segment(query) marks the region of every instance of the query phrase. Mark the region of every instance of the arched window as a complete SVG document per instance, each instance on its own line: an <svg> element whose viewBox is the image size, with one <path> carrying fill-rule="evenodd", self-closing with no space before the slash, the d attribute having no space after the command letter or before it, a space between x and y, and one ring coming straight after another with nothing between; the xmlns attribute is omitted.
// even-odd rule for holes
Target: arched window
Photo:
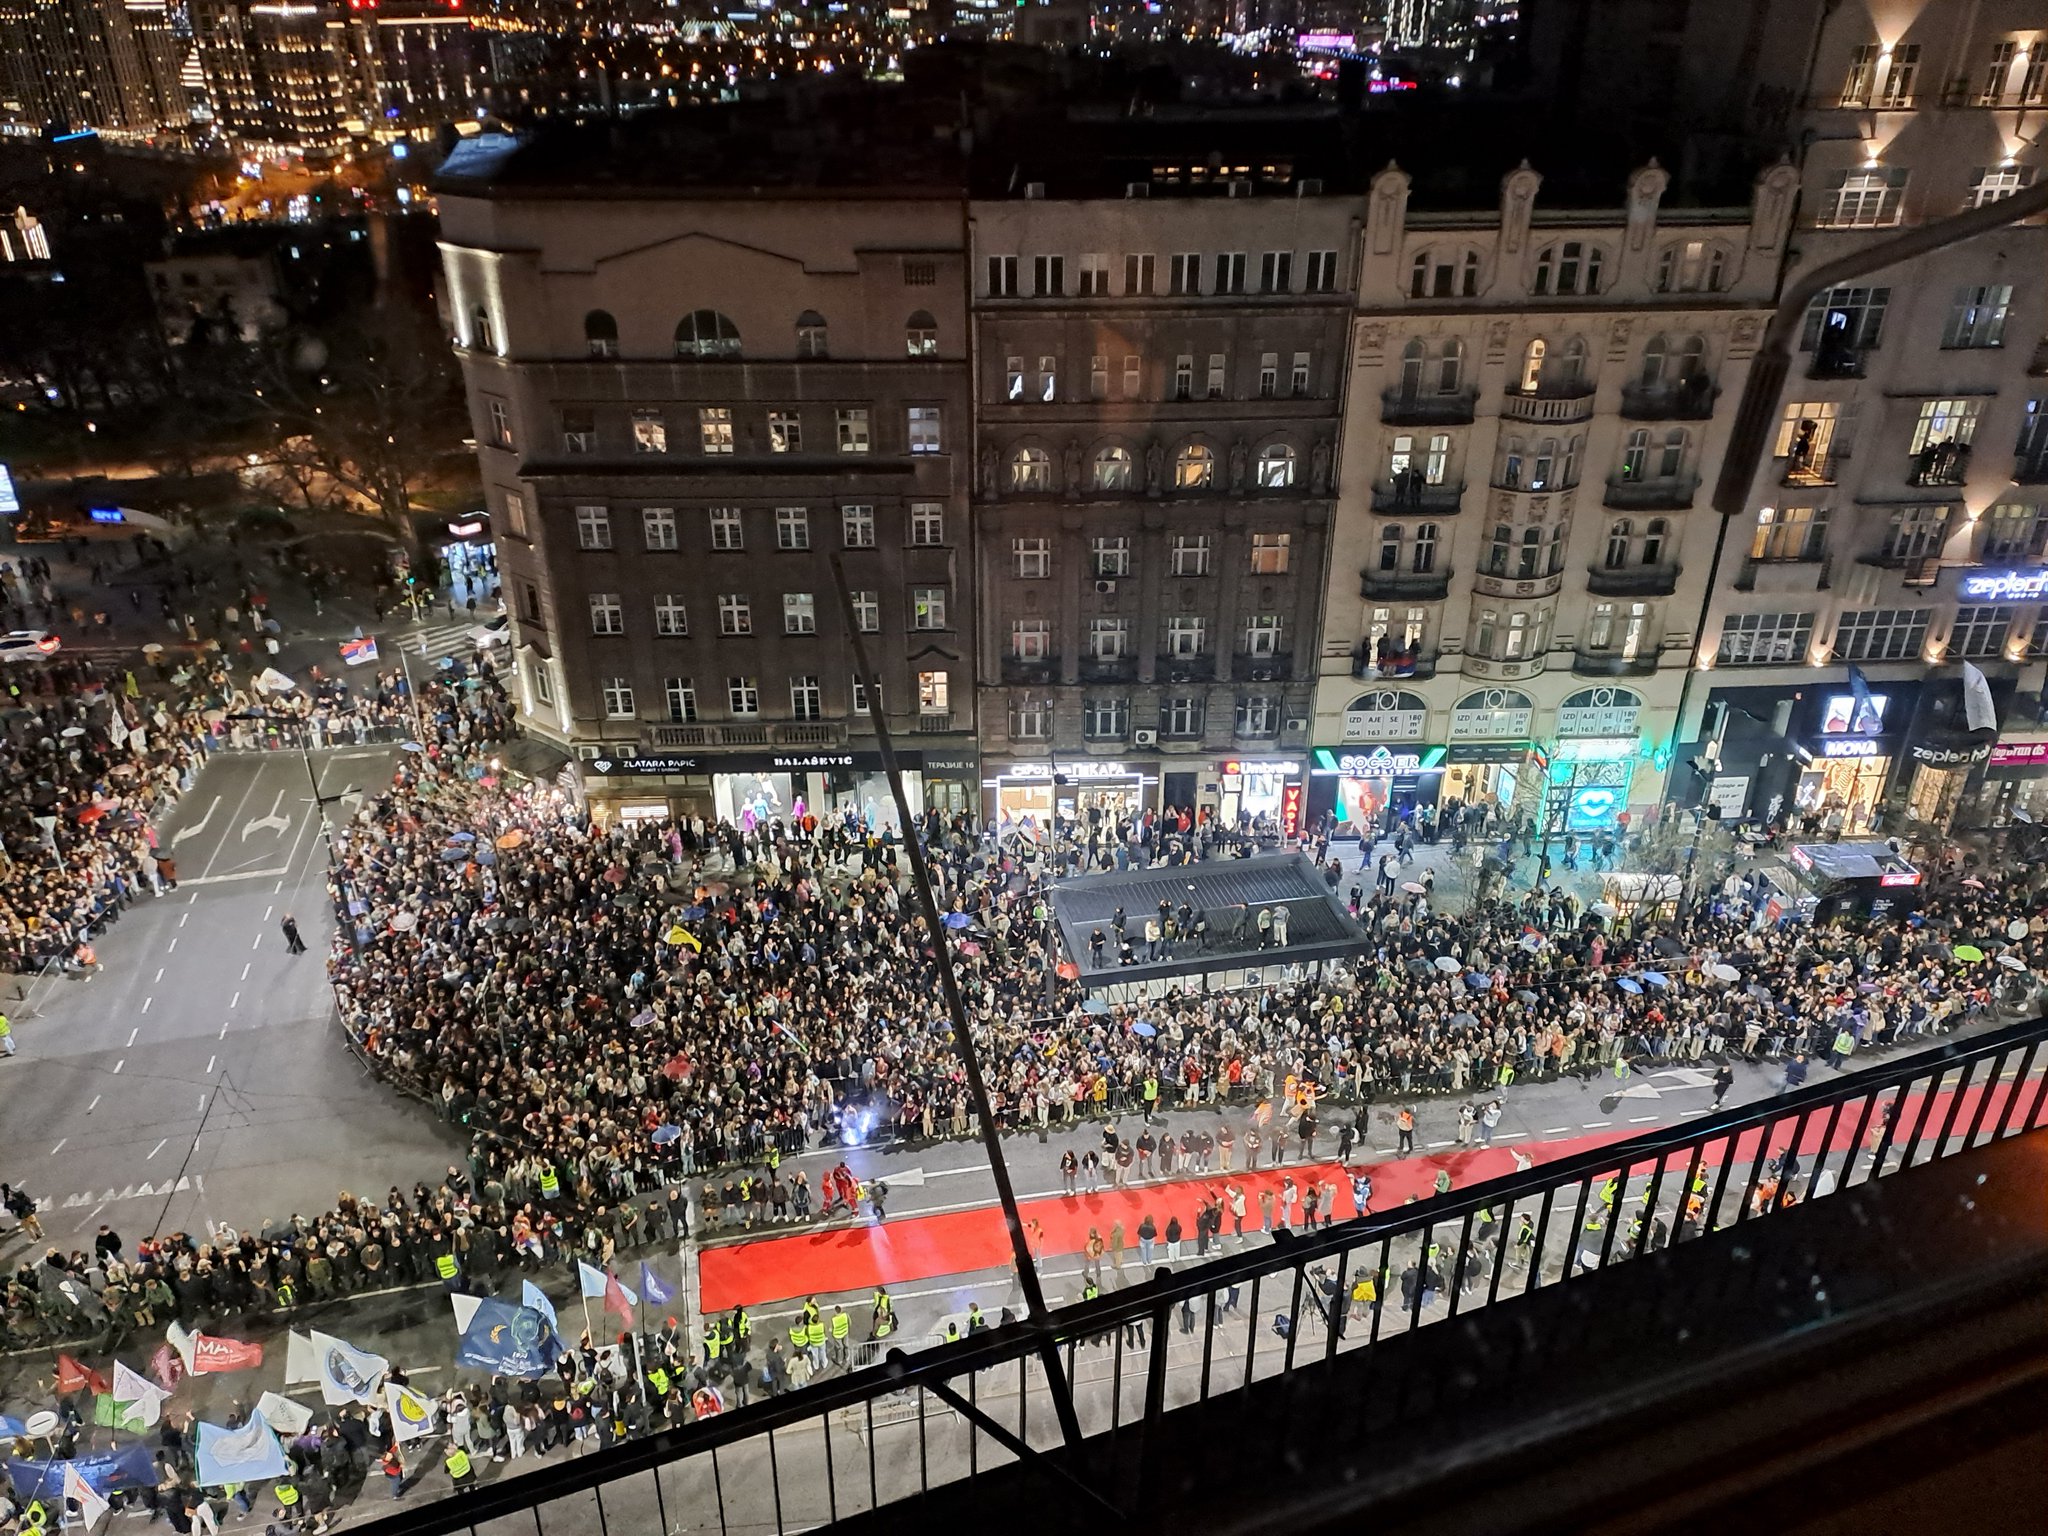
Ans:
<svg viewBox="0 0 2048 1536"><path fill-rule="evenodd" d="M1530 487L1531 491L1548 491L1555 488L1554 481L1557 445L1555 438L1544 438L1537 443L1533 460L1531 464Z"/></svg>
<svg viewBox="0 0 2048 1536"><path fill-rule="evenodd" d="M1456 337L1447 337L1436 348L1434 363L1436 392L1447 395L1457 393L1461 386L1464 355L1464 343Z"/></svg>
<svg viewBox="0 0 2048 1536"><path fill-rule="evenodd" d="M936 356L938 352L938 327L935 318L928 312L920 310L913 313L906 323L906 335L908 355L912 357L923 357Z"/></svg>
<svg viewBox="0 0 2048 1536"><path fill-rule="evenodd" d="M1429 252L1423 251L1416 254L1412 261L1409 294L1410 298L1428 297L1431 256Z"/></svg>
<svg viewBox="0 0 2048 1536"><path fill-rule="evenodd" d="M1012 491L1022 493L1046 493L1052 490L1052 461L1047 450L1034 447L1016 449L1012 456L1010 482Z"/></svg>
<svg viewBox="0 0 2048 1536"><path fill-rule="evenodd" d="M1412 258L1408 296L1418 299L1424 298L1473 297L1478 293L1479 253L1468 248L1462 250L1422 251Z"/></svg>
<svg viewBox="0 0 2048 1536"><path fill-rule="evenodd" d="M1124 447L1110 446L1098 450L1093 459L1093 485L1097 491L1127 491L1134 485L1134 462L1131 453Z"/></svg>
<svg viewBox="0 0 2048 1536"><path fill-rule="evenodd" d="M1496 482L1501 487L1507 489L1521 489L1524 469L1524 441L1518 436L1510 435L1503 438L1500 459L1500 467Z"/></svg>
<svg viewBox="0 0 2048 1536"><path fill-rule="evenodd" d="M601 358L613 358L619 354L617 321L607 310L591 310L584 318L584 332L589 355Z"/></svg>
<svg viewBox="0 0 2048 1536"><path fill-rule="evenodd" d="M476 351L492 353L497 351L490 314L484 305L474 306L471 317L471 348Z"/></svg>
<svg viewBox="0 0 2048 1536"><path fill-rule="evenodd" d="M703 358L737 358L741 351L740 335L732 321L724 315L710 309L700 309L687 314L676 328L675 339L676 352L679 356Z"/></svg>
<svg viewBox="0 0 2048 1536"><path fill-rule="evenodd" d="M1601 247L1578 241L1565 241L1545 248L1538 254L1532 288L1536 296L1598 294L1605 259Z"/></svg>
<svg viewBox="0 0 2048 1536"><path fill-rule="evenodd" d="M1650 433L1645 428L1637 428L1630 431L1626 439L1621 468L1621 478L1625 481L1639 481L1645 478L1648 468L1648 457L1650 446Z"/></svg>
<svg viewBox="0 0 2048 1536"><path fill-rule="evenodd" d="M1524 580L1532 578L1538 574L1542 532L1540 528L1532 526L1523 531L1517 558L1516 577Z"/></svg>
<svg viewBox="0 0 2048 1536"><path fill-rule="evenodd" d="M1603 564L1606 569L1613 570L1621 569L1627 564L1633 532L1632 523L1626 519L1620 519L1611 524L1607 540Z"/></svg>
<svg viewBox="0 0 2048 1536"><path fill-rule="evenodd" d="M1294 449L1284 444L1275 444L1262 449L1257 462L1256 482L1258 489L1271 490L1290 488L1294 481L1296 461Z"/></svg>
<svg viewBox="0 0 2048 1536"><path fill-rule="evenodd" d="M1402 352L1400 389L1403 396L1409 398L1418 397L1422 392L1422 384L1425 371L1426 349L1423 340L1415 337L1407 343Z"/></svg>
<svg viewBox="0 0 2048 1536"><path fill-rule="evenodd" d="M1495 525L1489 543L1486 564L1486 574L1502 578L1507 574L1513 543L1513 531L1510 525L1504 523Z"/></svg>
<svg viewBox="0 0 2048 1536"><path fill-rule="evenodd" d="M1547 351L1547 343L1542 337L1532 338L1525 349L1520 376L1520 392L1526 394L1535 393L1542 376L1544 363Z"/></svg>
<svg viewBox="0 0 2048 1536"><path fill-rule="evenodd" d="M1683 470L1690 443L1690 432L1684 427L1675 427L1666 432L1658 472L1660 478L1669 479L1677 477Z"/></svg>
<svg viewBox="0 0 2048 1536"><path fill-rule="evenodd" d="M1440 536L1440 526L1432 521L1417 524L1413 549L1412 570L1417 574L1428 574L1433 572L1436 554Z"/></svg>
<svg viewBox="0 0 2048 1536"><path fill-rule="evenodd" d="M1577 485L1579 477L1579 463L1584 435L1574 435L1565 440L1562 460L1559 467L1558 484L1559 489L1568 489Z"/></svg>
<svg viewBox="0 0 2048 1536"><path fill-rule="evenodd" d="M1568 523L1560 522L1551 528L1548 541L1548 556L1546 564L1546 574L1556 575L1563 569L1568 533Z"/></svg>
<svg viewBox="0 0 2048 1536"><path fill-rule="evenodd" d="M1188 443L1180 449L1176 458L1175 477L1175 489L1184 490L1208 489L1214 484L1215 456L1207 446L1197 443Z"/></svg>
<svg viewBox="0 0 2048 1536"><path fill-rule="evenodd" d="M1642 565L1655 566L1661 564L1663 552L1668 534L1669 525L1666 519L1654 519L1648 522L1642 548Z"/></svg>
<svg viewBox="0 0 2048 1536"><path fill-rule="evenodd" d="M1560 387L1575 388L1583 384L1585 380L1588 352L1587 345L1583 338L1573 337L1566 342L1555 362L1556 381Z"/></svg>
<svg viewBox="0 0 2048 1536"><path fill-rule="evenodd" d="M1669 349L1667 337L1662 332L1650 337L1644 349L1638 381L1647 388L1662 383Z"/></svg>
<svg viewBox="0 0 2048 1536"><path fill-rule="evenodd" d="M808 310L799 315L796 324L797 354L799 358L824 358L829 355L827 325L823 317L815 311Z"/></svg>
<svg viewBox="0 0 2048 1536"><path fill-rule="evenodd" d="M1670 376L1679 383L1705 376L1706 345L1702 336L1693 333L1681 339L1673 355Z"/></svg>
<svg viewBox="0 0 2048 1536"><path fill-rule="evenodd" d="M1728 249L1716 243L1703 241L1688 241L1667 246L1660 254L1653 283L1658 293L1702 291L1717 292L1725 288L1728 262Z"/></svg>

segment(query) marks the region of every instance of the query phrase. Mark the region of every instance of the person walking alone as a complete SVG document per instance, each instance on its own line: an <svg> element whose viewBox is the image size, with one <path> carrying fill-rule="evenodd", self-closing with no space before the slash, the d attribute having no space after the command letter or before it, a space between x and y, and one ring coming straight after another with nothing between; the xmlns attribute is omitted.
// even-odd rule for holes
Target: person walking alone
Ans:
<svg viewBox="0 0 2048 1536"><path fill-rule="evenodd" d="M291 913L286 913L281 920L281 930L286 940L289 954L296 955L306 952L308 947L303 941L294 917Z"/></svg>

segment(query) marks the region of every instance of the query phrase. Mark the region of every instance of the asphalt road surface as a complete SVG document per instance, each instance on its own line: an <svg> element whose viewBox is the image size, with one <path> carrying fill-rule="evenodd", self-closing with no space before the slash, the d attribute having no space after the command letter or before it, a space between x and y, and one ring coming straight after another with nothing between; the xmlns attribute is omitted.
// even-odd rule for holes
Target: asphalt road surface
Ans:
<svg viewBox="0 0 2048 1536"><path fill-rule="evenodd" d="M0 1064L0 1171L40 1199L50 1242L84 1247L102 1220L130 1241L156 1230L203 1230L208 1221L254 1226L266 1217L326 1210L342 1187L372 1193L442 1171L460 1148L431 1114L370 1081L342 1043L323 966L333 926L325 895L325 843L305 755L216 754L160 832L178 865L179 889L140 897L97 946L100 971L82 980L59 976L6 993L20 1053ZM335 748L313 754L312 769L336 819L390 780L395 748ZM308 951L292 956L279 925L293 913Z"/></svg>

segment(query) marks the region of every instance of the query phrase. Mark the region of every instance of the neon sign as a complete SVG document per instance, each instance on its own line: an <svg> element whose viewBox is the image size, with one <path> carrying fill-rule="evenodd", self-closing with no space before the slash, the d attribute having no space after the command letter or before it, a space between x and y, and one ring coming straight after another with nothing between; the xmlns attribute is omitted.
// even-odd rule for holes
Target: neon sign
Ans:
<svg viewBox="0 0 2048 1536"><path fill-rule="evenodd" d="M1874 758L1880 755L1878 742L1866 739L1831 739L1821 742L1822 756L1829 758Z"/></svg>
<svg viewBox="0 0 2048 1536"><path fill-rule="evenodd" d="M1965 574L1959 581L1959 596L1966 599L1993 602L2025 602L2041 600L2048 595L2048 569Z"/></svg>

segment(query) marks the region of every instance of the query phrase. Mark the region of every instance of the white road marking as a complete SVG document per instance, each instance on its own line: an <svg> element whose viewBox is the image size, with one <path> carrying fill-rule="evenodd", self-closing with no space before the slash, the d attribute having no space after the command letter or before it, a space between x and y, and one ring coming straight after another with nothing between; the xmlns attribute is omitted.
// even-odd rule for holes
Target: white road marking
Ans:
<svg viewBox="0 0 2048 1536"><path fill-rule="evenodd" d="M136 1029L132 1029L126 1045L132 1047L135 1043L136 1039L139 1034L139 1025Z"/></svg>
<svg viewBox="0 0 2048 1536"><path fill-rule="evenodd" d="M274 895L281 893L284 884L284 880L279 880L273 892Z"/></svg>
<svg viewBox="0 0 2048 1536"><path fill-rule="evenodd" d="M160 967L155 976L152 984L156 984L160 983L165 969L166 968Z"/></svg>
<svg viewBox="0 0 2048 1536"><path fill-rule="evenodd" d="M181 930L189 920L190 913L181 914L179 926ZM175 937L171 942L174 948L176 942Z"/></svg>
<svg viewBox="0 0 2048 1536"><path fill-rule="evenodd" d="M257 870L206 876L195 879L180 881L181 886L190 885L205 885L263 878L270 878L284 872L283 867L272 867Z"/></svg>
<svg viewBox="0 0 2048 1536"><path fill-rule="evenodd" d="M1643 1116L1630 1117L1629 1123L1646 1123L1659 1118L1653 1115Z"/></svg>
<svg viewBox="0 0 2048 1536"><path fill-rule="evenodd" d="M99 1205L95 1206L93 1210L74 1227L74 1232L80 1231L96 1217L105 1206L106 1201L102 1201Z"/></svg>
<svg viewBox="0 0 2048 1536"><path fill-rule="evenodd" d="M101 1099L102 1095L95 1095L88 1107L87 1114L91 1114Z"/></svg>
<svg viewBox="0 0 2048 1536"><path fill-rule="evenodd" d="M1547 1135L1561 1134L1572 1128L1568 1126L1559 1126L1546 1129L1542 1134Z"/></svg>
<svg viewBox="0 0 2048 1536"><path fill-rule="evenodd" d="M217 1056L210 1055L206 1070L206 1074L210 1075L214 1072Z"/></svg>
<svg viewBox="0 0 2048 1536"><path fill-rule="evenodd" d="M964 1167L951 1169L933 1170L926 1173L925 1177L931 1179L972 1174L980 1174L989 1172L986 1168L978 1165L971 1165Z"/></svg>
<svg viewBox="0 0 2048 1536"><path fill-rule="evenodd" d="M119 1074L123 1069L125 1065L125 1058L118 1060L115 1066L112 1070L114 1074Z"/></svg>
<svg viewBox="0 0 2048 1536"><path fill-rule="evenodd" d="M61 1140L53 1147L50 1155L54 1157L60 1152L62 1148L68 1141L68 1137L59 1139Z"/></svg>
<svg viewBox="0 0 2048 1536"><path fill-rule="evenodd" d="M162 1151L167 1144L168 1140L167 1138L160 1141L148 1156L151 1160Z"/></svg>
<svg viewBox="0 0 2048 1536"><path fill-rule="evenodd" d="M267 906L264 921L268 923L274 911L274 906Z"/></svg>
<svg viewBox="0 0 2048 1536"><path fill-rule="evenodd" d="M215 795L204 816L196 823L181 829L172 835L171 842L173 849L181 842L202 832L221 803L222 796Z"/></svg>
<svg viewBox="0 0 2048 1536"><path fill-rule="evenodd" d="M142 1006L141 1011L145 1014L148 1012L153 1004L153 997L146 998Z"/></svg>
<svg viewBox="0 0 2048 1536"><path fill-rule="evenodd" d="M232 1008L238 1006L239 998L239 990L232 995L230 1006Z"/></svg>
<svg viewBox="0 0 2048 1536"><path fill-rule="evenodd" d="M1688 1108L1679 1110L1680 1116L1703 1116L1709 1114L1711 1111L1705 1108Z"/></svg>
<svg viewBox="0 0 2048 1536"><path fill-rule="evenodd" d="M228 1031L229 1025L224 1021L218 1038L224 1039Z"/></svg>
<svg viewBox="0 0 2048 1536"><path fill-rule="evenodd" d="M1610 1126L1613 1122L1605 1120L1602 1121L1582 1123L1582 1128L1600 1128Z"/></svg>
<svg viewBox="0 0 2048 1536"><path fill-rule="evenodd" d="M259 947L262 941L262 936L259 932L252 943L252 949Z"/></svg>
<svg viewBox="0 0 2048 1536"><path fill-rule="evenodd" d="M1527 1133L1513 1132L1509 1133L1500 1133L1495 1136L1494 1141L1503 1141L1519 1139L1525 1139Z"/></svg>
<svg viewBox="0 0 2048 1536"><path fill-rule="evenodd" d="M281 788L275 796L272 813L246 821L241 832L241 839L244 843L254 830L261 827L272 827L281 838L288 832L291 825L291 818L280 813L282 803L287 791Z"/></svg>
<svg viewBox="0 0 2048 1536"><path fill-rule="evenodd" d="M1450 1140L1434 1141L1427 1144L1427 1149L1432 1150L1450 1146L1454 1143Z"/></svg>
<svg viewBox="0 0 2048 1536"><path fill-rule="evenodd" d="M203 1112L205 1108L208 1096L202 1093L199 1097L197 1108L199 1112Z"/></svg>
<svg viewBox="0 0 2048 1536"><path fill-rule="evenodd" d="M245 963L244 969L239 979L247 981L251 967L251 963Z"/></svg>

